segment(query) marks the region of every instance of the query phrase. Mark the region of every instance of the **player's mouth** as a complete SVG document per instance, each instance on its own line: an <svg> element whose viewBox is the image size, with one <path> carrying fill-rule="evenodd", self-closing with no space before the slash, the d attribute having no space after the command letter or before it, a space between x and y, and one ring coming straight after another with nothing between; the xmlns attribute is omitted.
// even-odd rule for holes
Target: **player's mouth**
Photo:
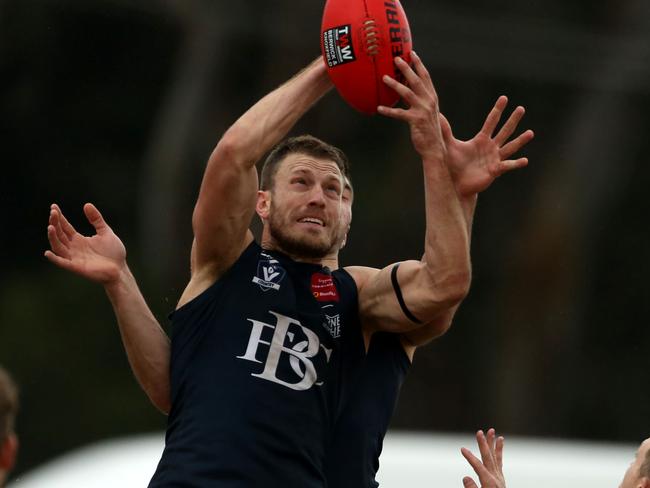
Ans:
<svg viewBox="0 0 650 488"><path fill-rule="evenodd" d="M310 226L321 227L326 227L326 225L324 221L318 218L314 217L305 217L298 220L298 222L302 224L306 224Z"/></svg>

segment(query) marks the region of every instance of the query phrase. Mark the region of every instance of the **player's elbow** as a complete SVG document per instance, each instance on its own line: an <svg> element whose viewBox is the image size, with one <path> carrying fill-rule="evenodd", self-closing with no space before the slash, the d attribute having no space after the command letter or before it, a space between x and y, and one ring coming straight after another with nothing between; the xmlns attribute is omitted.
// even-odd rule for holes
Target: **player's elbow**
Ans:
<svg viewBox="0 0 650 488"><path fill-rule="evenodd" d="M431 291L430 295L432 302L438 303L437 309L443 308L450 308L455 306L462 302L469 292L472 277L471 268L471 262L468 253L453 252L442 258L430 259L431 254L426 253L421 262L424 271L423 275L426 282L425 286Z"/></svg>
<svg viewBox="0 0 650 488"><path fill-rule="evenodd" d="M451 308L457 306L462 302L469 292L471 281L471 271L469 267L460 266L462 267L451 268L442 272L430 273L429 278L430 286L437 291L433 299L443 308Z"/></svg>
<svg viewBox="0 0 650 488"><path fill-rule="evenodd" d="M236 184L242 173L254 167L255 161L251 161L250 151L247 147L247 142L240 128L230 127L222 137L210 156L192 216L192 225L195 235L200 234L200 230L208 224L208 228L213 223L214 207L214 195L218 189L230 182Z"/></svg>
<svg viewBox="0 0 650 488"><path fill-rule="evenodd" d="M151 402L158 410L167 415L171 408L171 395L169 382L158 375L155 377L139 377L138 379L141 387ZM168 371L169 367L168 364L161 367L162 370Z"/></svg>
<svg viewBox="0 0 650 488"><path fill-rule="evenodd" d="M427 342L438 338L446 334L451 327L453 320L453 313L452 312L432 328L431 335Z"/></svg>
<svg viewBox="0 0 650 488"><path fill-rule="evenodd" d="M251 152L252 148L250 142L247 132L244 128L233 125L223 135L210 156L210 163L217 164L223 162L230 166L240 164L248 164L250 159L247 155ZM257 161L253 161L253 164Z"/></svg>
<svg viewBox="0 0 650 488"><path fill-rule="evenodd" d="M450 306L455 306L461 303L469 293L471 282L471 272L468 268L453 274L448 277L446 285L447 291L447 302L452 304Z"/></svg>
<svg viewBox="0 0 650 488"><path fill-rule="evenodd" d="M451 325L451 320L440 320L441 314L446 314L457 308L469 292L470 278L470 273L465 271L439 270L436 274L425 273L426 279L418 284L419 291L417 305L412 311L420 322L427 324L428 334L437 337L444 334Z"/></svg>
<svg viewBox="0 0 650 488"><path fill-rule="evenodd" d="M237 153L242 144L242 138L237 130L231 127L231 128L227 130L219 141L213 152L213 156L216 155L227 159Z"/></svg>

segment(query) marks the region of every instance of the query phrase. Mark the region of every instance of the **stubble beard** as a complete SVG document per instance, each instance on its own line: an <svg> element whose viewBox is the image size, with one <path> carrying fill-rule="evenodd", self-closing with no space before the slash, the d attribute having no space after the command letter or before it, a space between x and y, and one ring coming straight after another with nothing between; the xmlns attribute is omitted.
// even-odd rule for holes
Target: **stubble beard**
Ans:
<svg viewBox="0 0 650 488"><path fill-rule="evenodd" d="M338 241L339 235L329 236L328 242L324 240L303 235L292 235L287 231L288 225L274 213L270 214L268 222L270 235L278 246L280 251L292 256L310 259L321 259L327 256Z"/></svg>

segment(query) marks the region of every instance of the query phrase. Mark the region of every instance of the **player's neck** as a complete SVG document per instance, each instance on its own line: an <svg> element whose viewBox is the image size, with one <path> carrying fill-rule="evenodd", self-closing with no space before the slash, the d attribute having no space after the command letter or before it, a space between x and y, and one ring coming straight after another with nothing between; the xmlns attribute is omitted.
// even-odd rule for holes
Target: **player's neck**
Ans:
<svg viewBox="0 0 650 488"><path fill-rule="evenodd" d="M322 265L327 267L331 270L333 271L337 269L338 269L339 265L338 260L338 251L334 252L336 253L332 253L325 257L322 261Z"/></svg>
<svg viewBox="0 0 650 488"><path fill-rule="evenodd" d="M323 258L321 257L318 258L300 255L283 248L275 239L267 235L263 234L261 241L261 246L264 250L273 252L274 251L281 253L285 255L294 261L302 263L315 264L315 265L330 266L323 262L327 260L327 256Z"/></svg>

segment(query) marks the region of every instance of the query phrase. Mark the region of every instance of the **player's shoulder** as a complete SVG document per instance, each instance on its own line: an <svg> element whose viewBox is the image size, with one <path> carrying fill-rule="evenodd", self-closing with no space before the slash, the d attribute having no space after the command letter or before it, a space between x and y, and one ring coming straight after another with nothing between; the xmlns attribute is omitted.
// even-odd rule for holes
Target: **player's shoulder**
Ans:
<svg viewBox="0 0 650 488"><path fill-rule="evenodd" d="M223 260L216 260L199 264L198 265L194 257L194 244L192 249L191 270L191 277L189 282L183 292L177 305L177 309L190 302L210 288L228 272L232 270L235 264L243 259L254 259L263 250L254 239L251 232L245 236L244 243L229 256L225 256Z"/></svg>
<svg viewBox="0 0 650 488"><path fill-rule="evenodd" d="M373 277L377 275L380 271L379 269L370 267L362 266L347 266L343 268L353 279L358 289L362 289L367 282Z"/></svg>

